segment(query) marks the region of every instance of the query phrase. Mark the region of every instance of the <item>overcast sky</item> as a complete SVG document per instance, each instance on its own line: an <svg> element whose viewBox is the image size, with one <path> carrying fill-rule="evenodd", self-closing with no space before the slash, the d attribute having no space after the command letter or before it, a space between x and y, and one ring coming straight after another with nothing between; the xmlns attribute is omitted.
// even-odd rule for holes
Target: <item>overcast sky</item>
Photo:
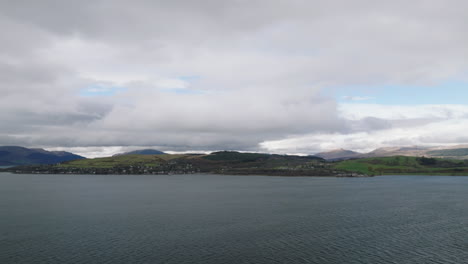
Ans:
<svg viewBox="0 0 468 264"><path fill-rule="evenodd" d="M341 147L364 152L383 146L468 144L468 35L466 31L468 2L460 0L389 1L331 0L323 1L303 0L186 0L154 1L83 0L79 1L49 0L34 1L0 0L0 145L15 145L70 150L89 157L108 155L120 151L151 146L165 151L189 151L234 150L309 154Z"/></svg>

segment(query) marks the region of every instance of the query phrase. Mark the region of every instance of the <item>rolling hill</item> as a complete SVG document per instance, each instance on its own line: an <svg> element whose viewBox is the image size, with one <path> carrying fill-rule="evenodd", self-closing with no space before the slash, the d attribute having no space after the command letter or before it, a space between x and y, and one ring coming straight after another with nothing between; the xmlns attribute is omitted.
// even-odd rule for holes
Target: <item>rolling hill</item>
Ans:
<svg viewBox="0 0 468 264"><path fill-rule="evenodd" d="M47 151L43 149L33 149L16 146L0 146L0 166L14 166L19 165L42 164L54 164L67 161L80 159L84 159L84 157L69 152L59 151Z"/></svg>
<svg viewBox="0 0 468 264"><path fill-rule="evenodd" d="M139 154L142 155L156 155L167 154L163 152L158 150L152 149L140 149L142 150L138 150L127 152L122 153L114 155L114 156L125 155Z"/></svg>
<svg viewBox="0 0 468 264"><path fill-rule="evenodd" d="M422 157L420 156L439 158L462 159L468 159L468 146L462 145L456 146L423 147L419 146L395 147L384 147L376 149L367 153L361 153L343 149L334 150L315 154L315 155L330 161L334 161L361 158L382 157L403 156Z"/></svg>
<svg viewBox="0 0 468 264"><path fill-rule="evenodd" d="M136 154L115 156L111 157L90 159L70 161L55 165L25 166L12 168L8 171L19 173L96 174L177 174L208 173L238 175L262 175L295 176L335 176L348 177L365 176L358 173L351 172L351 173L334 168L332 164L327 162L322 158L311 156L300 156L265 154L263 153L243 153L232 151L222 151L209 154L184 154L172 155L168 154L156 155L146 155Z"/></svg>
<svg viewBox="0 0 468 264"><path fill-rule="evenodd" d="M351 171L371 175L387 175L391 174L418 175L468 175L468 160L441 159L441 158L416 157L404 156L392 156L390 157L375 157L341 161L334 164L335 168L340 170Z"/></svg>
<svg viewBox="0 0 468 264"><path fill-rule="evenodd" d="M364 154L361 153L349 150L341 149L339 149L330 151L326 152L321 152L314 155L323 158L327 160L332 160L330 161L336 160L351 159L360 157Z"/></svg>

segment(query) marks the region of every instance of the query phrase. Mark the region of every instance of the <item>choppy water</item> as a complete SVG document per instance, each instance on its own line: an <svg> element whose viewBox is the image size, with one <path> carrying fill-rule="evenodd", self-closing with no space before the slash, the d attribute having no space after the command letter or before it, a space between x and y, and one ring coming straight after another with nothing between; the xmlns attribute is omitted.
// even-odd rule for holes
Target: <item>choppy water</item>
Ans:
<svg viewBox="0 0 468 264"><path fill-rule="evenodd" d="M189 175L181 176L27 175L0 174L0 263L177 263L217 263L350 263L468 263L468 177L392 176L369 178L296 178L245 176Z"/></svg>

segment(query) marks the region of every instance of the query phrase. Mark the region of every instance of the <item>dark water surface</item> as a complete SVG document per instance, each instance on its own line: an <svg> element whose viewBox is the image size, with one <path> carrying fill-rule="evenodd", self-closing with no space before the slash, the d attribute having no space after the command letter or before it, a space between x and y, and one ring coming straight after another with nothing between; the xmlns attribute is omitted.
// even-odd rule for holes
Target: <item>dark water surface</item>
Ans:
<svg viewBox="0 0 468 264"><path fill-rule="evenodd" d="M0 173L0 263L177 263L217 263L397 263L468 263L468 177L410 176L390 176L370 178L329 178L193 175L173 176L61 175L15 175Z"/></svg>

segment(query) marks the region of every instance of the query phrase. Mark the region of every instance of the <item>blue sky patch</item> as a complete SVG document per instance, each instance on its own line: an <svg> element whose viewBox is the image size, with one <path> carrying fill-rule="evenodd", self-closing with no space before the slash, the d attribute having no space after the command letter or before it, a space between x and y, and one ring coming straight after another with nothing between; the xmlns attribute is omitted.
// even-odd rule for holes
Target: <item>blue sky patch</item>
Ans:
<svg viewBox="0 0 468 264"><path fill-rule="evenodd" d="M179 88L175 88L177 89L162 89L160 90L167 93L182 94L203 94L204 92L199 90L195 90Z"/></svg>
<svg viewBox="0 0 468 264"><path fill-rule="evenodd" d="M336 89L336 94L338 102L343 103L364 103L397 105L434 104L468 104L468 83L459 81L450 81L431 86L396 85L372 86L353 86L341 87Z"/></svg>
<svg viewBox="0 0 468 264"><path fill-rule="evenodd" d="M196 81L197 80L201 79L201 76L197 75L189 75L187 76L179 76L178 79L188 82Z"/></svg>
<svg viewBox="0 0 468 264"><path fill-rule="evenodd" d="M80 93L81 96L91 97L98 96L112 96L119 92L122 92L127 90L127 89L123 87L113 86L107 86L103 84L93 84L81 90Z"/></svg>

